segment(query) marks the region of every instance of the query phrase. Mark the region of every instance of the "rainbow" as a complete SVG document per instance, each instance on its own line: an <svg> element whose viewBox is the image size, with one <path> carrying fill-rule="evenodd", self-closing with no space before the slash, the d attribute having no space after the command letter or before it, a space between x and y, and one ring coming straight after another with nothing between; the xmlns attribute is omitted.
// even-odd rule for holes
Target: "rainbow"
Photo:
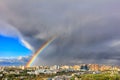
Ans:
<svg viewBox="0 0 120 80"><path fill-rule="evenodd" d="M37 57L41 52L42 54L42 52L48 45L54 41L56 37L53 37L51 38L44 43L33 55L32 57L28 62L25 67L30 67Z"/></svg>

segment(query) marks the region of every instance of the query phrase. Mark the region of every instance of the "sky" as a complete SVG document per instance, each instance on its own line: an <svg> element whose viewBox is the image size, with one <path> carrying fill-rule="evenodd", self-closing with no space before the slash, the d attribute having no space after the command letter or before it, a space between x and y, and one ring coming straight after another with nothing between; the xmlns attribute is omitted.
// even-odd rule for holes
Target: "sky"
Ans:
<svg viewBox="0 0 120 80"><path fill-rule="evenodd" d="M25 56L31 53L31 51L22 45L21 44L17 38L14 38L2 36L0 34L0 44L1 44L0 48L0 52L2 57L11 56L17 57L18 55Z"/></svg>
<svg viewBox="0 0 120 80"><path fill-rule="evenodd" d="M12 41L15 46L12 46L13 48L17 47L18 53L14 51L16 50L9 49L14 53L7 53L7 50L3 51L7 54L2 54L2 48L0 47L0 53L1 53L0 57L2 57L1 63L5 63L3 62L7 60L2 58L6 56L8 60L9 56L18 58L20 56L22 57L19 60L29 58L43 43L56 34L58 35L56 39L45 50L39 55L34 63L36 65L43 65L64 64L72 64L89 63L110 64L119 64L120 56L120 49L119 51L120 45L120 12L120 5L119 7L120 1L118 0L99 0L101 1L95 0L42 0L1 0L0 5L0 39L1 43L0 44L1 47L3 45L1 40L5 37L7 44L6 45L11 43ZM7 49L7 46L5 46L5 49ZM22 53L22 51L24 52L26 53Z"/></svg>

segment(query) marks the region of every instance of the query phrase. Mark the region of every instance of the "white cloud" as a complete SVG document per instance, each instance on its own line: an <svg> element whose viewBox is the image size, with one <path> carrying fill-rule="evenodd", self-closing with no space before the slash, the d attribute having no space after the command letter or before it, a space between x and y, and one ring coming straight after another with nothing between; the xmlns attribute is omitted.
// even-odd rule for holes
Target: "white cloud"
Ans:
<svg viewBox="0 0 120 80"><path fill-rule="evenodd" d="M19 65L24 65L29 61L30 57L31 56L20 56L18 57L5 57L7 58L3 57L5 58L0 57L0 65L5 66L3 65L7 66L5 65L9 66L14 65L14 66Z"/></svg>
<svg viewBox="0 0 120 80"><path fill-rule="evenodd" d="M0 21L0 34L6 36L14 37L18 37L18 38L22 37L21 33L17 30L18 29L4 22Z"/></svg>
<svg viewBox="0 0 120 80"><path fill-rule="evenodd" d="M34 48L26 41L23 39L21 39L22 44L27 48L33 51L34 53Z"/></svg>
<svg viewBox="0 0 120 80"><path fill-rule="evenodd" d="M22 45L34 52L34 48L25 40L24 39L22 35L18 29L8 24L1 21L0 24L0 34L4 36L12 37L16 37L16 38L20 39L21 43L22 44L24 44Z"/></svg>

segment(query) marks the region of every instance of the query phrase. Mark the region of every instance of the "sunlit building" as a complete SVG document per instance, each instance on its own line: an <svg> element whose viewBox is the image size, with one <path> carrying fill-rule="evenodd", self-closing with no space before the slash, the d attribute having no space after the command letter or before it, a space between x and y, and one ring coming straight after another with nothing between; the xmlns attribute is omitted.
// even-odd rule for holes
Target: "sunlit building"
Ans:
<svg viewBox="0 0 120 80"><path fill-rule="evenodd" d="M74 65L73 68L75 70L80 70L80 66L78 65Z"/></svg>
<svg viewBox="0 0 120 80"><path fill-rule="evenodd" d="M89 64L89 70L92 71L99 71L99 65L97 64Z"/></svg>

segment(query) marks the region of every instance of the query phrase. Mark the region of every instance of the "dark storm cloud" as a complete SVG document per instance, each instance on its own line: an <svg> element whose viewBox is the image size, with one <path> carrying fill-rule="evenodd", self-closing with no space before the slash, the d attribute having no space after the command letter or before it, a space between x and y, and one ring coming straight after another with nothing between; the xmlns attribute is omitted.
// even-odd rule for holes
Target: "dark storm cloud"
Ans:
<svg viewBox="0 0 120 80"><path fill-rule="evenodd" d="M1 1L0 6L1 4L0 13L1 11L0 17L1 19L14 26L23 34L25 39L37 49L47 39L56 34L58 34L59 35L55 41L43 52L37 60L36 63L41 62L40 64L57 64L55 63L61 64L68 63L68 64L80 62L83 63L91 62L98 63L105 63L103 62L116 64L119 60L118 56L120 56L119 54L120 40L120 31L119 33L120 27L120 22L119 24L120 18L120 12L119 7L120 1L116 0L109 0L103 1L105 0L98 1L94 0L88 1L90 0L50 0L52 1L44 0L13 0L3 0L5 1Z"/></svg>

